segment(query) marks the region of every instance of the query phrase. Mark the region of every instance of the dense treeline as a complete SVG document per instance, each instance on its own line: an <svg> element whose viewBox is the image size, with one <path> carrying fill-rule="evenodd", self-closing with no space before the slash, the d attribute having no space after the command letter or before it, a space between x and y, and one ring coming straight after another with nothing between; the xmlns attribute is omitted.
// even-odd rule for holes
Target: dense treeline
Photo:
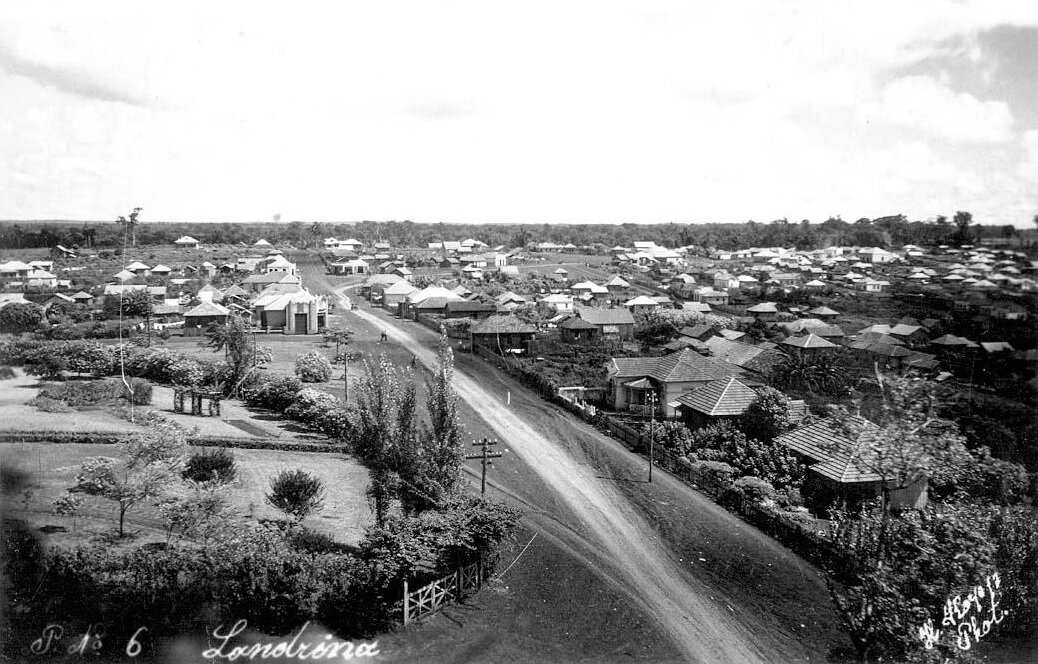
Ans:
<svg viewBox="0 0 1038 664"><path fill-rule="evenodd" d="M205 244L247 243L263 238L273 243L305 247L317 246L325 237L354 238L366 243L384 241L398 247L421 246L440 240L477 239L491 245L521 246L538 242L579 245L628 246L636 240L654 241L665 246L702 245L726 250L754 246L787 246L810 249L839 244L869 246L933 245L948 242L976 241L982 237L1017 238L1021 232L1011 226L975 226L967 212L967 216L958 224L941 217L935 222L909 221L903 214L873 219L862 218L850 224L836 216L819 223L781 219L765 223L750 221L740 224L705 223L699 224L598 224L576 225L550 224L454 224L399 221L346 223L292 222L201 223L149 222L143 216L131 229L137 245L169 244L183 235L190 235ZM13 248L49 247L59 244L78 247L121 247L126 225L113 222L0 222L0 247Z"/></svg>

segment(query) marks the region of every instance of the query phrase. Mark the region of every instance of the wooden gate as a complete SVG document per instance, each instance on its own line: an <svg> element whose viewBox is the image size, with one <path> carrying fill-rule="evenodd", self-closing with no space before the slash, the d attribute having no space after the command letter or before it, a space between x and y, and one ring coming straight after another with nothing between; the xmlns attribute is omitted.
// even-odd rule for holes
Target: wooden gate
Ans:
<svg viewBox="0 0 1038 664"><path fill-rule="evenodd" d="M478 590L482 584L481 564L477 562L464 567L460 567L453 573L444 576L414 591L409 591L408 581L404 579L403 604L403 621L405 625L438 610L447 603L460 600L468 591Z"/></svg>

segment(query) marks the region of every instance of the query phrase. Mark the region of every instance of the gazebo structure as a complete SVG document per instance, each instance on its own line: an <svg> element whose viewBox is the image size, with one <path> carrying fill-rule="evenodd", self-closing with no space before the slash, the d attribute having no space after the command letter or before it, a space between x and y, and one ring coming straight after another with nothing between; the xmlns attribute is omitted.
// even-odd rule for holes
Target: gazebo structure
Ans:
<svg viewBox="0 0 1038 664"><path fill-rule="evenodd" d="M209 389L193 386L174 386L174 412L185 413L185 402L190 398L190 415L220 417L220 402L223 395L221 391L214 389Z"/></svg>

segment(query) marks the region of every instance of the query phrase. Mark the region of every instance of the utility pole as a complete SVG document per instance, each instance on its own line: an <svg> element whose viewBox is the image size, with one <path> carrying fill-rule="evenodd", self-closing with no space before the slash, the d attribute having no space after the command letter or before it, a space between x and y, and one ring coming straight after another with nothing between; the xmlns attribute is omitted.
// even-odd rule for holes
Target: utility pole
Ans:
<svg viewBox="0 0 1038 664"><path fill-rule="evenodd" d="M481 459L482 470L481 485L481 495L485 495L487 466L493 463L488 459L497 458L503 456L501 452L489 452L490 446L497 445L499 441L489 439L485 437L480 441L473 441L472 445L482 448L480 454L466 455L464 459Z"/></svg>
<svg viewBox="0 0 1038 664"><path fill-rule="evenodd" d="M650 392L650 419L649 434L650 438L649 453L648 482L652 482L654 451L654 430L655 408L656 395L654 390Z"/></svg>

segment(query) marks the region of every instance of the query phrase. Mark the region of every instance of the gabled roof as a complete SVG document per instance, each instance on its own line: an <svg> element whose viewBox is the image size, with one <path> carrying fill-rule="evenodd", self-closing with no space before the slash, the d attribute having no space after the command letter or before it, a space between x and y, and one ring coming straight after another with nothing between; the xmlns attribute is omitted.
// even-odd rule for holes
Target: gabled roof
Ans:
<svg viewBox="0 0 1038 664"><path fill-rule="evenodd" d="M757 393L746 384L734 377L712 381L697 389L691 391L676 399L681 405L709 416L729 416L742 415L757 398Z"/></svg>
<svg viewBox="0 0 1038 664"><path fill-rule="evenodd" d="M184 314L185 317L220 316L226 316L230 314L230 310L218 304L211 302L203 302Z"/></svg>
<svg viewBox="0 0 1038 664"><path fill-rule="evenodd" d="M199 243L199 240L187 235L181 237L174 241L174 244L195 244Z"/></svg>
<svg viewBox="0 0 1038 664"><path fill-rule="evenodd" d="M576 310L577 315L584 320L596 326L605 325L633 325L635 321L630 311L625 308L615 308L609 309L589 307L578 307Z"/></svg>
<svg viewBox="0 0 1038 664"><path fill-rule="evenodd" d="M606 287L613 286L613 287L626 288L630 286L629 282L628 282L618 275L615 275L604 284Z"/></svg>
<svg viewBox="0 0 1038 664"><path fill-rule="evenodd" d="M808 314L815 316L835 316L840 313L826 306L817 306L807 311Z"/></svg>
<svg viewBox="0 0 1038 664"><path fill-rule="evenodd" d="M129 271L146 270L150 269L148 265L138 261L136 261L125 267L125 269Z"/></svg>
<svg viewBox="0 0 1038 664"><path fill-rule="evenodd" d="M94 296L84 291L79 291L71 296L73 300L86 300L93 299Z"/></svg>
<svg viewBox="0 0 1038 664"><path fill-rule="evenodd" d="M160 264L151 268L152 273L159 272L172 272L171 268L162 264Z"/></svg>
<svg viewBox="0 0 1038 664"><path fill-rule="evenodd" d="M869 469L861 460L861 435L854 439L835 422L829 419L823 419L784 434L776 438L777 442L815 462L809 469L839 483L854 483L879 481L883 478ZM859 417L852 417L852 423L855 428L866 429L876 429L875 425Z"/></svg>
<svg viewBox="0 0 1038 664"><path fill-rule="evenodd" d="M495 315L487 318L470 328L470 333L475 334L486 334L509 333L532 334L536 331L536 327L531 324L524 323L514 316L508 315Z"/></svg>

